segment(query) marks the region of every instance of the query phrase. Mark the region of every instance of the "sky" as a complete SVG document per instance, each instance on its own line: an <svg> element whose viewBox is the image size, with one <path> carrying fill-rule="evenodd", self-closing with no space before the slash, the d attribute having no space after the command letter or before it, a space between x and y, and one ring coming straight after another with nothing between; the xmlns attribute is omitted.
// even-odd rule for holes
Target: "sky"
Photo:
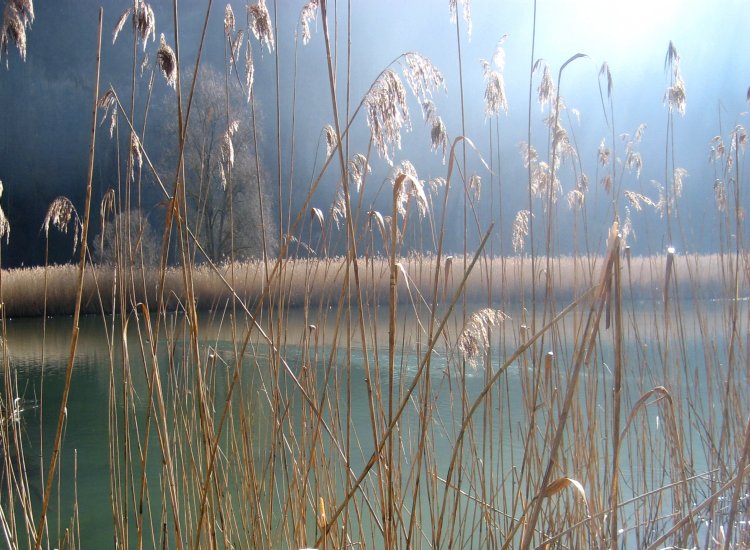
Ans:
<svg viewBox="0 0 750 550"><path fill-rule="evenodd" d="M540 74L532 75L532 106L528 106L532 58L547 63L557 85L559 68L574 54L585 54L563 70L560 92L567 107L564 125L580 153L577 165L590 179L589 227L592 243L602 243L613 214L607 193L601 188L597 149L602 141L622 157L625 145L619 136L647 125L639 150L644 160L640 177L624 174L622 186L656 199L656 184L669 180L672 166L688 170L678 213L685 229L668 244L659 214L632 212L634 233L630 243L638 253L660 252L671 244L684 251L710 251L717 245L707 237L719 219L712 202L717 170L708 162L710 139L746 122L747 94L750 83L750 38L746 31L749 12L743 1L651 0L610 1L596 0L472 0L470 36L459 5L458 26L451 21L447 0L352 0L349 93L353 111L383 69L404 52L417 51L428 57L445 77L445 88L432 96L452 138L464 131L478 149L467 155L467 167L484 178L484 197L478 207L481 227L496 221L495 251L510 253L510 224L516 212L526 207L527 179L519 145L527 140L529 113L532 118L532 143L546 157L547 133L536 97ZM36 0L34 25L28 30L28 55L24 63L12 45L0 71L0 178L5 188L0 203L11 224L11 241L0 250L3 267L43 262L44 236L39 230L48 204L58 195L67 195L82 211L92 92L97 9L104 8L103 84L128 93L132 62L131 34L111 42L112 28L130 0ZM333 121L321 17L314 20L310 44L303 46L298 38L301 0L265 0L276 23L276 50L270 53L253 39L256 71L254 95L264 139L259 151L272 188L282 187L273 200L296 213L322 160L321 130ZM413 127L394 156L395 163L409 159L424 180L446 175L446 165L429 148L429 134L414 98L407 99ZM482 59L491 59L500 38L506 56L503 73L510 110L493 121L485 118ZM182 65L192 70L207 2L202 0L179 1ZM679 54L687 98L685 115L675 114L670 135L664 96L670 77L664 61L671 40ZM330 2L331 33L336 42L339 105L346 106L347 2ZM95 186L99 198L117 179L118 156L103 127L100 131ZM213 3L202 63L222 67L224 3ZM382 191L391 169L384 159L373 157L369 188L364 193L372 208L389 213L389 193ZM157 40L146 45L153 56L161 32L173 43L172 2L154 2ZM310 205L328 212L339 182L337 172L329 169ZM350 152L366 152L369 132L363 115L352 122ZM612 112L603 107L599 70L606 61L613 79ZM70 236L52 236L52 260L62 262L71 259ZM154 86L153 111L158 125L160 106L173 99L173 92L161 81ZM560 169L563 193L575 186L572 167ZM559 205L560 227L567 230L575 216ZM560 231L558 252L569 253L575 244ZM239 22L244 23L244 2L231 2ZM142 82L136 99L142 107L146 98ZM459 250L464 243L455 235L449 246ZM462 209L453 205L451 219L462 218ZM472 231L468 244L476 243L481 230ZM544 208L536 204L535 216L542 221ZM479 160L480 155L493 169L489 172ZM623 202L614 208L624 217Z"/></svg>

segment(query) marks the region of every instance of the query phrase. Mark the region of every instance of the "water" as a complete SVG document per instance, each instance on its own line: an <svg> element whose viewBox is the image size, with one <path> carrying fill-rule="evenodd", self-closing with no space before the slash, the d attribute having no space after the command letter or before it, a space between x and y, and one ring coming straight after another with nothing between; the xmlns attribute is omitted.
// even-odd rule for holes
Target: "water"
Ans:
<svg viewBox="0 0 750 550"><path fill-rule="evenodd" d="M52 540L62 539L77 495L80 538L84 547L112 547L114 536L110 478L109 429L110 348L107 344L111 329L96 318L83 318L67 411L60 466L50 510ZM710 380L710 376L720 376L726 342L720 328L725 321L725 303L702 303L699 308L682 308L681 345L665 351L662 347L663 318L647 303L634 308L627 330L627 365L624 387L622 424L639 396L656 385L693 389L693 401L703 407L716 406L718 396L709 394L723 391L726 380ZM40 319L9 321L7 339L11 368L25 407L22 416L29 483L34 497L36 518L54 436L70 344L71 318L48 319L44 330ZM501 478L511 464L520 465L524 451L524 400L530 397L529 374L522 360L512 365L493 388L492 421L487 423L483 406L476 414L473 433L476 445L487 439L496 450L482 452L488 471ZM453 320L446 339L436 349L431 369L434 382L435 426L434 454L443 473L453 450L456 424L462 416L459 395L465 395L467 407L484 387L489 373L480 367L458 372L454 342L460 328L458 320ZM311 332L299 312L288 319L285 356L291 370L305 383L302 365L309 359L315 370L315 382L308 387L318 390L342 381L346 350L321 323ZM351 396L340 391L338 404L326 404L326 422L336 424L338 414L351 404L351 422L358 442L349 467L358 475L373 450L368 403L367 378L359 339L354 336L349 369ZM577 430L585 430L609 404L614 361L608 331L602 331L591 365L583 371L579 398L584 417L570 419ZM203 337L200 353L214 365L216 403L222 404L233 368L234 348L229 323L207 315L200 320ZM540 401L542 420L559 406L566 368L572 361L571 341L580 340L575 320L571 317L545 345L556 350L555 375L551 375L549 392ZM425 344L418 322L411 316L400 319L401 334L394 383L404 391L419 368L419 347ZM245 361L251 367L241 380L255 411L253 433L259 453L271 430L264 415L270 380L264 366ZM137 332L129 330L128 351L134 391L132 398L136 418L145 418L147 389ZM705 442L693 428L696 417L705 422L709 412L692 410L681 415L685 437L695 436L685 444L690 451L691 471L698 473L710 470L710 457L704 452ZM631 470L629 455L623 457L623 497L638 493L649 476L653 483L668 481L658 462ZM657 454L666 450L663 408L653 405L644 408L645 421L635 421L629 437L648 428ZM519 312L494 332L493 346L512 351L523 336ZM151 434L149 471L154 511L158 517L158 486L161 473L155 429ZM380 385L386 387L385 373L387 325L378 320L379 346L368 350L371 363L380 362ZM408 407L401 423L403 434L419 427L419 417ZM302 422L300 399L290 399L291 422ZM402 452L406 463L414 450L408 436ZM506 354L494 352L491 370L495 372ZM334 346L338 352L326 379L328 357ZM123 362L119 344L113 355L118 370ZM121 393L118 388L118 422L122 429ZM666 354L674 368L668 371L660 362ZM190 352L177 343L173 357ZM294 394L294 384L285 381L283 391ZM262 345L255 342L255 357L263 357ZM626 531L632 519L621 513ZM606 475L608 464L601 463L599 475ZM162 350L160 364L168 364L166 351ZM710 341L719 352L704 349ZM337 452L326 443L327 454ZM712 333L701 335L707 325ZM705 361L717 363L710 370ZM175 317L174 328L183 321Z"/></svg>

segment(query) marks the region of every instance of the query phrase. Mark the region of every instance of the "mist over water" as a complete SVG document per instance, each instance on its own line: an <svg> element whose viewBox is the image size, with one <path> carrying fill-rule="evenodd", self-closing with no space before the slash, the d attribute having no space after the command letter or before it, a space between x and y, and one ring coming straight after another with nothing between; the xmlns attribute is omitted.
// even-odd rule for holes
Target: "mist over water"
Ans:
<svg viewBox="0 0 750 550"><path fill-rule="evenodd" d="M687 174L676 210L672 243L667 241L664 219L652 210L629 212L634 230L629 242L636 254L660 253L671 244L680 252L715 251L713 182L726 176L708 162L711 139L745 122L750 56L744 31L745 9L739 0L711 3L677 0L657 3L537 2L534 59L546 63L566 105L561 121L579 156L563 163L559 171L563 201L581 173L588 175L587 233L579 232L576 244L571 228L575 215L566 205L557 207L559 230L553 252L570 253L578 244L601 252L614 213L612 199L600 181L609 168L600 165L597 152L602 141L616 164L616 188L638 192L657 201L659 187L672 178L673 168L684 168ZM484 0L471 2L471 27L451 24L447 2L355 2L350 15L344 2L333 3L337 23L331 30L340 105L351 115L381 71L402 53L415 50L429 58L445 77L445 90L434 91L432 98L451 138L464 134L477 146L465 154L466 182L473 173L482 178L482 193L475 205L477 220L468 219L467 247L473 249L490 221L497 223L491 252L512 254L510 225L517 211L527 208L528 176L521 159L521 142L527 142L529 113L533 145L544 159L548 147L547 108L541 111L536 97L542 71L536 72L531 82L533 11L529 2ZM132 65L132 35L128 28L113 45L110 34L128 1L62 1L37 4L25 64L12 45L6 58L9 69L0 73L0 179L4 184L3 207L11 223L12 236L2 255L4 267L38 264L44 259L44 234L39 231L47 206L57 195L66 195L82 210L92 94L97 8L104 6L102 90L111 84L124 98L129 98L131 76L135 68L139 110L146 103L149 72ZM321 18L311 22L311 43L302 46L298 14L303 2L270 2L269 8L276 24L276 54L254 42L256 120L259 130L258 148L274 215L284 224L297 213L325 158L324 126L333 122ZM412 131L402 133L402 148L393 152L394 165L409 159L424 181L447 175L441 153L430 152L430 135L415 98L407 94ZM173 91L156 77L144 145L166 182L173 178L172 169L160 162ZM108 135L106 121L99 129L94 183L96 205L109 187L122 186L125 158ZM184 89L187 93L207 6L201 1L180 5L181 58ZM501 37L505 56L502 68L509 110L492 119L485 117L483 70L479 60L491 60ZM383 190L392 168L373 151L363 199L369 210L390 214L390 193ZM671 40L677 49L688 101L685 115L674 113L671 127L664 99L671 78L664 59ZM224 73L223 6L216 5L209 16L202 63ZM462 184L456 179L447 216L458 224L445 243L449 250L464 249ZM339 170L331 164L310 204L328 214L336 195ZM163 224L164 212L158 205L163 198L152 179L145 176L143 210L158 230ZM156 40L145 47L152 61L162 32L171 44L175 33L170 7L156 5ZM636 147L643 160L640 176L625 169L626 142L621 134L633 136L640 124L646 124L642 140ZM350 155L367 152L369 132L362 112L353 122L347 143ZM50 262L71 260L72 238L50 233ZM612 76L611 107L601 66L606 61ZM577 52L587 55L567 65L558 84L559 68ZM235 3L238 20L244 24L245 6ZM616 214L625 220L625 202L619 201ZM429 243L412 243L413 249L433 249ZM346 43L346 27L351 26L351 44ZM343 251L342 237L331 252ZM121 121L120 140L127 135Z"/></svg>

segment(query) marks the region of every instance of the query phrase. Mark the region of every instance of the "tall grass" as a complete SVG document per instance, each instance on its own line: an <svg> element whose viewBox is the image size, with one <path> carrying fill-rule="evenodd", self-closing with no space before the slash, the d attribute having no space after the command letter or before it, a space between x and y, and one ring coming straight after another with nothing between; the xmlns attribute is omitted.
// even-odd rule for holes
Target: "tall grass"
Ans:
<svg viewBox="0 0 750 550"><path fill-rule="evenodd" d="M56 533L46 511L54 489L66 411L64 398L59 416L52 456L43 458L45 488L42 508L33 502L24 474L30 466L22 436L21 407L5 336L7 317L75 312L66 390L75 362L79 314L97 314L104 325L109 353L109 486L115 547L225 548L234 547L410 547L577 548L746 547L750 542L746 521L750 438L746 336L749 261L743 238L744 127L714 142L719 218L716 254L632 256L626 242L630 229L625 207L663 212L670 235L675 230L681 173L674 163L672 110L683 111L685 98L676 49L668 47L670 82L665 186L659 201L626 189L628 180L602 142L596 158L613 214L601 228L589 223L580 151L569 134L561 80L570 59L556 72L533 57L529 72L529 133L522 152L529 190L511 228L503 216L486 224L478 213L480 178L468 172L470 163L488 167L501 157L499 138L484 144L465 134L449 139L430 96L445 85L442 73L422 54L406 53L384 67L361 98L352 98L350 49L344 69L338 57L355 32L325 0L307 2L301 15L302 48L317 40L326 66L332 117L325 159L309 179L306 196L297 212L282 199L284 151L280 123L275 158L262 160L278 167L275 223L262 223L260 258L236 262L233 244L224 263L208 254L188 196L190 175L185 158L202 52L213 4L208 2L195 65L187 68L180 57L179 3L173 2L174 43L161 36L157 65L174 93L177 138L176 163L165 170L152 160L146 132L153 78L142 110L137 108L136 58L155 29L152 8L139 0L120 18L115 35L132 21L133 73L130 90L97 92L94 104L118 109L117 130L127 132L119 190L106 194L100 217L116 225L112 263L98 263L89 251L90 203L81 219L52 209L45 228L81 224L80 265L1 271L4 385L1 433L4 467L1 525L7 546L83 547L75 511L68 531ZM226 42L221 176L229 195L229 227L236 223L232 203L235 128L228 93L241 86L254 122L253 47L264 48L281 70L275 2L270 10L263 0L248 7L243 39L230 6L221 31ZM424 182L412 162L393 160L411 116L412 94L432 127L431 147L446 156L443 176ZM139 190L144 173L157 182L166 204L159 262L148 263ZM390 211L386 216L367 205L364 192L372 164L389 163ZM574 226L594 242L566 257L558 254L559 213L565 202L576 207ZM505 107L500 56L485 64L487 115L495 118ZM548 109L546 151L532 146L532 93L537 82L541 106ZM454 230L447 205L462 203L463 258L446 251L445 232ZM458 53L471 19L468 0L452 2ZM341 186L328 214L315 205L321 183L331 175ZM492 252L497 231L513 231L514 255ZM279 91L269 117L280 121L283 108L296 114L299 82L295 78L294 105L284 105ZM259 148L252 149L258 200L263 201ZM623 166L640 169L633 136ZM218 337L199 310L206 309L227 336ZM350 129L367 123L369 138L359 144ZM603 66L613 128L611 78ZM304 174L291 152L289 173ZM292 135L296 148L309 145L305 136ZM320 36L310 34L310 23L320 18ZM470 251L468 233L476 231L478 246ZM563 182L573 190L561 201ZM135 113L146 113L139 131Z"/></svg>
<svg viewBox="0 0 750 550"><path fill-rule="evenodd" d="M71 264L13 269L3 271L4 308L8 317L39 317L46 311L48 315L72 315L75 306L76 270ZM265 266L263 260L248 260L215 266L199 265L194 269L192 290L199 310L215 310L230 302L235 295L250 303L265 291ZM306 304L334 303L346 275L346 259L340 256L315 258L291 258L285 262L285 269L278 281L290 306L300 307ZM445 305L461 281L453 256L444 257L440 265L435 254L410 254L395 258L400 277L395 296L397 302L411 307L416 303L429 304L433 295L435 273L439 275L437 305ZM484 269L470 272L464 292L469 303L481 305L489 293L511 303L531 299L531 281L534 277L530 263L520 256L488 257L483 260ZM691 282L669 290L675 300L695 298L695 285L700 285L700 298L719 300L727 298L727 264L720 254L684 254L673 257L674 279ZM624 261L628 276L625 296L640 301L662 300L668 254L650 256L632 256ZM603 264L602 256L561 256L554 257L554 290L559 299L570 300L594 284L597 267ZM171 308L185 301L186 292L179 267L168 267L163 270L147 267L143 272L144 282L133 289L136 302L157 304L159 283L163 276L163 289ZM83 284L82 312L93 315L116 310L111 298L117 286L113 268L94 264L86 273ZM391 260L380 255L362 257L362 279L372 305L387 305ZM230 286L225 283L232 279L232 269L236 283ZM504 277L492 277L496 273L504 273Z"/></svg>

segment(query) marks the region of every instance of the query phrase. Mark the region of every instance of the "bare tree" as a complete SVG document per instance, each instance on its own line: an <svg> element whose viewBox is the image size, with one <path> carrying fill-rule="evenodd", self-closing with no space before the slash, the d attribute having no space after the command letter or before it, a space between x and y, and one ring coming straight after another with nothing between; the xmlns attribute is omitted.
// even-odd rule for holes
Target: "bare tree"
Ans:
<svg viewBox="0 0 750 550"><path fill-rule="evenodd" d="M223 75L211 69L206 69L200 73L185 146L185 184L188 206L188 223L198 238L207 256L215 261L240 260L263 255L265 242L266 252L272 253L275 247L274 237L276 233L271 226L270 201L265 192L266 179L256 153L257 126L254 130L249 107L230 79L227 84Z"/></svg>
<svg viewBox="0 0 750 550"><path fill-rule="evenodd" d="M123 259L132 257L134 261L141 262L148 267L158 266L161 255L161 236L152 226L147 216L136 210L132 210L128 213L121 212L105 222L103 230L93 240L94 260L104 264L114 265ZM132 243L131 253L127 251L129 239ZM130 229L126 228L129 223Z"/></svg>

